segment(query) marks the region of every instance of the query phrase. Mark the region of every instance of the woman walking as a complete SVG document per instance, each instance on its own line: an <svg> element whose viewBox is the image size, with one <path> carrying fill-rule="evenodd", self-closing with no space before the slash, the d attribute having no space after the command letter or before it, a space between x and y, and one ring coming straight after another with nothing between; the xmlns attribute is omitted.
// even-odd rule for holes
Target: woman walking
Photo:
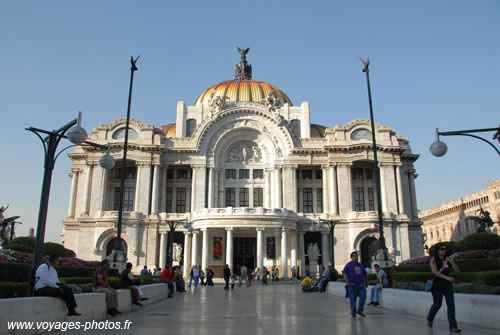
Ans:
<svg viewBox="0 0 500 335"><path fill-rule="evenodd" d="M450 258L446 256L447 252L446 246L442 243L436 244L434 253L430 260L430 264L432 272L435 277L431 291L433 299L433 304L430 309L427 318L429 328L432 328L434 319L442 304L442 298L445 297L447 306L447 312L450 332L455 333L460 333L462 330L457 327L457 323L455 317L455 312L454 293L452 283L454 283L455 279L449 276L451 271L456 272L460 272L459 268Z"/></svg>

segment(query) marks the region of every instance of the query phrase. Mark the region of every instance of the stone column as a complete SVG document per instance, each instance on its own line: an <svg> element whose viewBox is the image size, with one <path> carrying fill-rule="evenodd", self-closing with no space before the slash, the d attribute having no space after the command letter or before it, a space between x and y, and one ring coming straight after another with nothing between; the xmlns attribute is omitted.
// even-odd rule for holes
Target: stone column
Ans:
<svg viewBox="0 0 500 335"><path fill-rule="evenodd" d="M264 174L265 181L264 196L263 194L264 200L264 207L267 208L271 208L272 206L272 197L271 178L271 171L267 169L265 169Z"/></svg>
<svg viewBox="0 0 500 335"><path fill-rule="evenodd" d="M323 166L322 169L322 185L323 205L323 211L324 213L328 213L330 212L329 199L329 188L328 190L329 185L328 180L329 174L329 170L328 166Z"/></svg>
<svg viewBox="0 0 500 335"><path fill-rule="evenodd" d="M100 193L100 198L99 211L101 212L106 210L107 194L108 190L108 186L109 170L102 168L101 167L102 173L102 181Z"/></svg>
<svg viewBox="0 0 500 335"><path fill-rule="evenodd" d="M234 271L233 266L233 232L232 228L226 228L227 233L225 234L227 235L226 242L226 264L228 264L232 272Z"/></svg>
<svg viewBox="0 0 500 335"><path fill-rule="evenodd" d="M77 190L78 179L79 171L78 169L72 169L72 179L70 197L68 212L68 217L73 218L75 215L75 205Z"/></svg>
<svg viewBox="0 0 500 335"><path fill-rule="evenodd" d="M136 176L136 183L135 192L134 207L134 211L138 212L140 207L139 208L139 203L141 191L140 186L141 188L141 178L143 167L144 169L143 165L141 165L137 164L136 169L137 167ZM125 171L122 171L122 173L125 173Z"/></svg>
<svg viewBox="0 0 500 335"><path fill-rule="evenodd" d="M404 202L403 189L401 181L401 166L399 165L395 166L396 172L396 178L398 197L398 214L402 215L403 214L405 213L404 208Z"/></svg>
<svg viewBox="0 0 500 335"><path fill-rule="evenodd" d="M159 165L155 164L154 166L153 179L152 197L151 204L151 214L154 215L158 213L158 205L159 185L159 172L160 170Z"/></svg>
<svg viewBox="0 0 500 335"><path fill-rule="evenodd" d="M191 266L191 258L192 238L192 234L188 232L184 232L184 245L183 276L185 278L189 277Z"/></svg>
<svg viewBox="0 0 500 335"><path fill-rule="evenodd" d="M209 182L208 189L208 208L214 208L215 206L215 183L214 178L215 180L214 172L214 168L209 168L209 179L208 184Z"/></svg>
<svg viewBox="0 0 500 335"><path fill-rule="evenodd" d="M275 197L276 195L275 207L277 208L281 208L283 207L282 196L282 185L281 168L276 168L275 171L275 176L276 190Z"/></svg>
<svg viewBox="0 0 500 335"><path fill-rule="evenodd" d="M196 265L198 265L198 239L199 233L198 231L194 231L193 234L192 243L191 266Z"/></svg>
<svg viewBox="0 0 500 335"><path fill-rule="evenodd" d="M298 232L299 244L300 267L300 273L301 277L305 276L306 272L305 265L305 255L304 238L305 232Z"/></svg>
<svg viewBox="0 0 500 335"><path fill-rule="evenodd" d="M328 170L329 170L329 194L330 210L334 215L338 215L339 212L338 207L337 199L338 195L337 190L338 190L337 179L336 167L334 166L330 166Z"/></svg>
<svg viewBox="0 0 500 335"><path fill-rule="evenodd" d="M282 199L283 208L286 208L292 211L297 211L297 197L296 174L296 168L294 167L288 166L283 168L283 194Z"/></svg>
<svg viewBox="0 0 500 335"><path fill-rule="evenodd" d="M415 170L409 168L408 173L408 179L410 191L411 207L412 207L411 214L412 218L416 218L418 217L418 213L416 195L414 179L415 179Z"/></svg>
<svg viewBox="0 0 500 335"><path fill-rule="evenodd" d="M167 187L167 166L163 166L165 167L160 167L161 174L160 189L160 193L159 191L160 196L159 207L159 211L160 213L165 212L167 212L166 207ZM187 203L189 203L189 198L186 199Z"/></svg>
<svg viewBox="0 0 500 335"><path fill-rule="evenodd" d="M196 184L197 177L197 173L198 169L193 166L192 169L191 196L191 212L194 212L197 208L195 203L197 196L196 197L197 183ZM193 240L193 244L194 246L194 242Z"/></svg>
<svg viewBox="0 0 500 335"><path fill-rule="evenodd" d="M288 278L287 255L288 255L287 238L287 231L283 228L282 232L281 233L281 256L282 276L284 278Z"/></svg>
<svg viewBox="0 0 500 335"><path fill-rule="evenodd" d="M219 177L218 180L217 184L218 190L218 206L219 208L223 208L225 207L224 198L224 170L222 169L217 171Z"/></svg>
<svg viewBox="0 0 500 335"><path fill-rule="evenodd" d="M387 193L386 180L386 167L379 164L380 181L381 185L381 191L382 211L385 213L389 212L388 205Z"/></svg>
<svg viewBox="0 0 500 335"><path fill-rule="evenodd" d="M160 235L160 247L159 264L159 268L160 266L163 270L164 269L166 264L166 260L167 242L167 233L165 232L161 232Z"/></svg>
<svg viewBox="0 0 500 335"><path fill-rule="evenodd" d="M339 210L340 214L345 214L353 211L352 200L352 194L351 167L352 163L345 163L347 164L338 165L338 186L339 206Z"/></svg>
<svg viewBox="0 0 500 335"><path fill-rule="evenodd" d="M257 228L257 266L262 272L263 267L264 253L264 247L263 232L263 228Z"/></svg>
<svg viewBox="0 0 500 335"><path fill-rule="evenodd" d="M330 261L330 254L329 249L330 251L329 244L329 232L326 232L322 231L321 234L321 238L322 238L321 242L322 248L321 253L322 251L322 263L326 270L327 267L328 269L328 265Z"/></svg>
<svg viewBox="0 0 500 335"><path fill-rule="evenodd" d="M203 236L202 245L202 270L205 271L208 266L209 240L209 234L208 229L204 228L206 229L202 229Z"/></svg>
<svg viewBox="0 0 500 335"><path fill-rule="evenodd" d="M93 170L94 166L93 163L88 164L87 173L86 179L85 186L84 200L83 215L87 215L89 214L90 200L90 195L92 180Z"/></svg>
<svg viewBox="0 0 500 335"><path fill-rule="evenodd" d="M295 231L291 233L291 262L290 266L293 267L297 268L297 232Z"/></svg>

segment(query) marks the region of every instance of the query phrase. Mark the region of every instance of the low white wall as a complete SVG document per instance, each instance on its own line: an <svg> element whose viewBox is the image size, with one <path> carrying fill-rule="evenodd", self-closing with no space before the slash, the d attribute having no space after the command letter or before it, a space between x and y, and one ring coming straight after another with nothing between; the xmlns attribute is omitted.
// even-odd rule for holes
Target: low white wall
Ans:
<svg viewBox="0 0 500 335"><path fill-rule="evenodd" d="M39 334L47 332L47 330L39 329L8 329L8 322L24 321L41 322L82 322L106 319L107 314L105 293L85 293L74 295L78 306L77 311L83 315L75 318L75 316L68 317L66 305L62 299L47 297L28 297L22 298L0 299L0 334L16 335L27 334ZM141 286L145 296L150 299L140 302L145 305L167 298L168 294L168 286L165 284L153 284ZM129 290L117 290L118 294L119 305L118 309L122 312L128 312L140 308L142 308L131 304L131 296Z"/></svg>
<svg viewBox="0 0 500 335"><path fill-rule="evenodd" d="M455 300L456 318L459 325L463 323L496 329L500 329L500 295L469 294L455 293L454 296ZM431 293L427 292L398 289L384 288L380 298L380 303L383 308L407 314L421 317L425 319L432 304L432 297ZM339 282L329 282L327 289L328 293L336 296L345 297L345 283ZM447 311L446 302L443 296L443 304L435 319L447 321ZM370 300L370 296L372 285L367 290L367 304Z"/></svg>

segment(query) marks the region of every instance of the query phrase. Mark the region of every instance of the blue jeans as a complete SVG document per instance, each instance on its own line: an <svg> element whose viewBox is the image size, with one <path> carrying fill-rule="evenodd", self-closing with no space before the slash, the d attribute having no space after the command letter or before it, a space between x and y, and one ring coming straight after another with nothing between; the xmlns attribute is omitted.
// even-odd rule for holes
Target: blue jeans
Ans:
<svg viewBox="0 0 500 335"><path fill-rule="evenodd" d="M371 301L374 302L379 303L380 290L379 289L381 288L381 284L379 282L377 285L372 288L371 289ZM386 288L389 286L387 285L382 286L385 288Z"/></svg>
<svg viewBox="0 0 500 335"><path fill-rule="evenodd" d="M328 282L327 278L321 278L319 282L319 289L322 290L326 289L326 286Z"/></svg>
<svg viewBox="0 0 500 335"><path fill-rule="evenodd" d="M442 305L442 298L444 294L446 300L447 308L447 313L449 325L450 330L457 328L457 323L455 317L455 310L454 297L453 286L450 284L443 287L443 286L434 285L431 291L433 298L433 304L430 309L427 318L428 322L433 322L435 316L439 310Z"/></svg>
<svg viewBox="0 0 500 335"><path fill-rule="evenodd" d="M198 286L199 276L195 276L193 277L194 281L194 288L197 288Z"/></svg>
<svg viewBox="0 0 500 335"><path fill-rule="evenodd" d="M356 314L356 312L361 313L363 313L364 309L364 306L367 294L366 289L364 283L360 284L356 283L351 283L349 287L349 294L350 302L351 314ZM356 301L359 296L359 306L357 310L356 309Z"/></svg>
<svg viewBox="0 0 500 335"><path fill-rule="evenodd" d="M191 285L193 281L194 277L193 279L193 276L190 276L189 284L188 287L191 287Z"/></svg>

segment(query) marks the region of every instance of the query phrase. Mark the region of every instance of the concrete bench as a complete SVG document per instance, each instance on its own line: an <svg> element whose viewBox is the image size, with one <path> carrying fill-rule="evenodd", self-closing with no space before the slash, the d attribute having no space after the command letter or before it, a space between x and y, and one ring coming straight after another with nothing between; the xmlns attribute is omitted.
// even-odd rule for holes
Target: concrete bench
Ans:
<svg viewBox="0 0 500 335"><path fill-rule="evenodd" d="M76 321L83 322L97 320L102 320L107 318L106 309L106 299L104 293L85 293L74 295L78 306L77 310L83 316L75 317L68 317L66 305L62 299L47 297L30 297L20 298L0 299L0 334L18 335L23 334L41 334L48 330L34 330L8 329L8 322L22 321L45 322L51 322ZM141 286L145 296L150 298L142 302L144 305L153 303L160 300L166 299L168 295L168 288L166 284L153 284ZM140 308L131 303L131 299L130 290L125 290L119 289L118 291L119 310L124 313Z"/></svg>
<svg viewBox="0 0 500 335"><path fill-rule="evenodd" d="M500 329L500 295L469 294L455 293L454 297L455 301L456 317L458 324L463 323L496 329ZM421 317L425 319L432 304L432 295L428 292L398 289L384 288L380 297L380 303L382 308L407 314ZM345 283L341 282L328 282L327 293L337 296L345 297ZM445 300L443 296L443 304L435 319L447 321L447 309ZM370 291L373 286L367 287L367 301L369 303ZM348 304L346 300L346 309Z"/></svg>

